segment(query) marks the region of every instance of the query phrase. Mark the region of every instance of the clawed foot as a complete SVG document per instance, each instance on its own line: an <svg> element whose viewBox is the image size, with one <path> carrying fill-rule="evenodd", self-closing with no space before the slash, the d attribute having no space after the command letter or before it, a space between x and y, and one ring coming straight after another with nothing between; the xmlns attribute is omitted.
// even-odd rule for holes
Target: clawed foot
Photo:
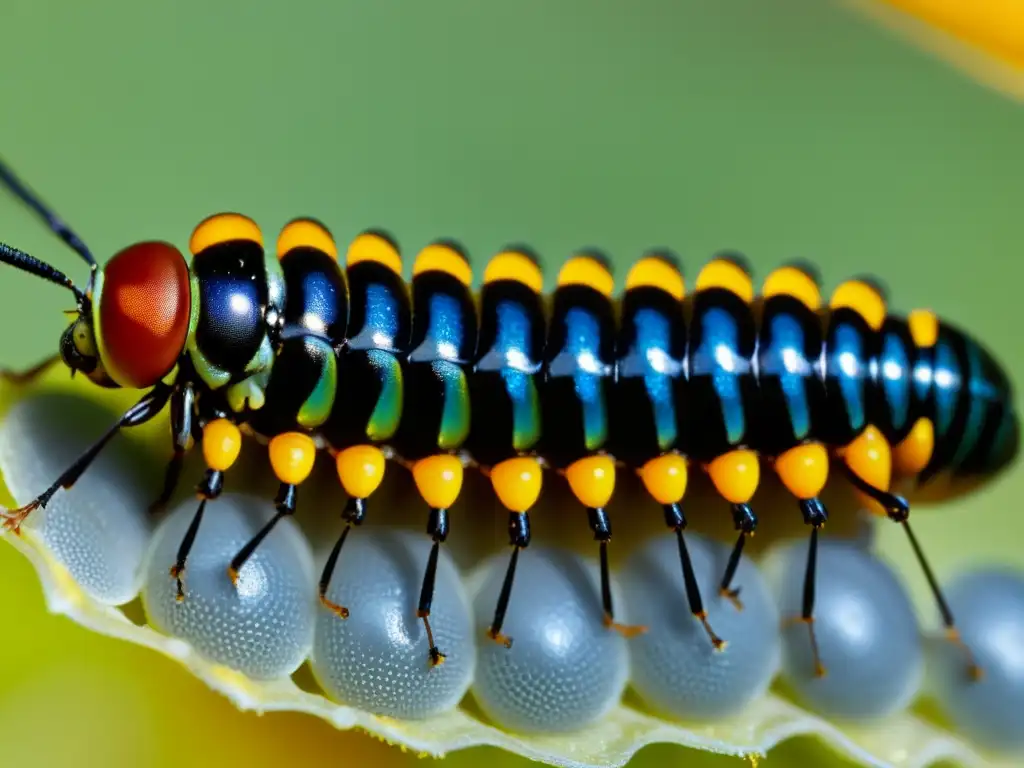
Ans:
<svg viewBox="0 0 1024 768"><path fill-rule="evenodd" d="M730 601L736 610L741 612L744 610L744 606L742 602L739 598L740 592L740 588L736 588L732 589L720 589L720 596Z"/></svg>
<svg viewBox="0 0 1024 768"><path fill-rule="evenodd" d="M37 501L13 510L7 510L2 513L3 521L2 525L4 530L8 531L16 535L20 535L20 530L21 526L25 520L30 514L42 505Z"/></svg>
<svg viewBox="0 0 1024 768"><path fill-rule="evenodd" d="M180 603L184 601L185 597L182 577L185 570L176 565L170 568L169 571L171 578L175 579L177 590L175 598L176 602Z"/></svg>
<svg viewBox="0 0 1024 768"><path fill-rule="evenodd" d="M349 616L349 610L345 607L331 601L324 595L320 595L320 603L338 617L342 619L347 619Z"/></svg>
<svg viewBox="0 0 1024 768"><path fill-rule="evenodd" d="M982 668L978 665L971 650L966 644L955 627L950 627L946 629L946 636L947 640L960 647L967 658L967 673L969 678L972 682L976 682L982 679L984 675Z"/></svg>
<svg viewBox="0 0 1024 768"><path fill-rule="evenodd" d="M488 637L493 641L503 646L507 649L511 649L513 643L513 639L506 635L496 631L493 628L488 630Z"/></svg>
<svg viewBox="0 0 1024 768"><path fill-rule="evenodd" d="M429 651L430 664L431 668L437 667L444 663L446 656L437 647L431 647Z"/></svg>
<svg viewBox="0 0 1024 768"><path fill-rule="evenodd" d="M615 622L611 615L605 614L604 619L604 626L613 630L628 638L640 635L648 631L648 627L640 625L626 625Z"/></svg>

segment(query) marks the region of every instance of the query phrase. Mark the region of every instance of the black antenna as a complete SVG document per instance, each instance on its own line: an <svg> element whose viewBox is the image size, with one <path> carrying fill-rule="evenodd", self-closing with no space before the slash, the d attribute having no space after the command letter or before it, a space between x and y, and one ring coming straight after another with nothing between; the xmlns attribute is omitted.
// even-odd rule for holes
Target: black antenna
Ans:
<svg viewBox="0 0 1024 768"><path fill-rule="evenodd" d="M67 288L75 294L80 309L88 305L88 300L85 294L76 286L70 278L54 267L20 250L0 242L0 263L5 263L13 266L21 270L40 277L50 282Z"/></svg>
<svg viewBox="0 0 1024 768"><path fill-rule="evenodd" d="M48 225L57 236L84 259L94 273L97 269L97 262L81 238L17 177L7 164L0 158L0 182L13 192L19 199L35 211Z"/></svg>

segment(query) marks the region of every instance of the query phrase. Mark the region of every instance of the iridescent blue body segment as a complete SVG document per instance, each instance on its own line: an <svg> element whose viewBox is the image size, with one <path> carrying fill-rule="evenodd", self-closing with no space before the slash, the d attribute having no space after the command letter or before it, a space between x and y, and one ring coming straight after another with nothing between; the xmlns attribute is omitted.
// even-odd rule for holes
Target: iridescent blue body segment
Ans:
<svg viewBox="0 0 1024 768"><path fill-rule="evenodd" d="M686 383L687 330L682 303L660 287L643 285L626 290L622 300L616 356L617 379L612 398L612 418L613 452L616 458L637 466L678 446L685 427L684 410L688 405Z"/></svg>
<svg viewBox="0 0 1024 768"><path fill-rule="evenodd" d="M193 257L191 268L193 279L198 288L199 314L195 332L195 348L204 361L197 361L197 370L208 366L227 374L222 383L242 377L246 368L257 354L266 334L265 312L269 298L268 282L263 249L257 242L246 240L232 240L211 245Z"/></svg>
<svg viewBox="0 0 1024 768"><path fill-rule="evenodd" d="M829 405L828 418L820 437L827 444L841 446L849 443L869 426L869 408L875 383L875 367L879 338L860 314L849 308L839 308L829 313L824 348L824 378Z"/></svg>
<svg viewBox="0 0 1024 768"><path fill-rule="evenodd" d="M759 323L757 363L759 388L763 407L758 415L758 446L768 454L777 455L820 434L828 413L821 357L823 347L820 316L797 298L784 294L777 294L764 299Z"/></svg>
<svg viewBox="0 0 1024 768"><path fill-rule="evenodd" d="M374 261L362 261L349 266L347 272L350 295L350 314L348 338L339 358L342 372L339 384L338 401L343 407L336 408L325 431L332 446L339 449L368 442L385 443L393 438L401 421L403 411L404 383L402 360L408 350L411 327L411 307L407 288L400 275L385 265Z"/></svg>
<svg viewBox="0 0 1024 768"><path fill-rule="evenodd" d="M401 421L393 443L399 453L408 460L416 460L442 452L454 451L462 446L469 434L471 422L471 409L468 377L476 350L478 324L475 306L468 287L454 275L441 269L431 269L414 276L412 283L412 319L411 342L404 366L404 395ZM450 247L453 257L458 251Z"/></svg>
<svg viewBox="0 0 1024 768"><path fill-rule="evenodd" d="M344 273L334 256L312 247L302 246L291 250L281 258L287 298L277 336L277 355L266 386L266 404L251 412L250 423L259 434L270 436L293 430L316 430L326 423L334 409L339 382L339 369L336 349L344 342L348 321L348 291Z"/></svg>
<svg viewBox="0 0 1024 768"><path fill-rule="evenodd" d="M480 331L477 354L470 380L470 391L473 411L472 426L466 448L476 461L485 466L493 466L508 458L529 453L536 448L541 435L541 405L538 384L542 371L542 354L545 338L545 320L540 296L519 280L503 279L484 284L480 298Z"/></svg>
<svg viewBox="0 0 1024 768"><path fill-rule="evenodd" d="M720 288L701 290L694 297L689 331L688 356L689 385L687 389L687 428L683 438L684 451L698 460L708 461L739 447L753 447L756 436L755 421L760 405L758 386L753 364L757 332L751 307L733 292Z"/></svg>
<svg viewBox="0 0 1024 768"><path fill-rule="evenodd" d="M545 379L542 391L542 416L543 422L542 455L554 467L563 468L606 447L610 437L609 398L614 385L615 363L615 324L611 300L594 288L584 284L567 284L555 289L545 352Z"/></svg>

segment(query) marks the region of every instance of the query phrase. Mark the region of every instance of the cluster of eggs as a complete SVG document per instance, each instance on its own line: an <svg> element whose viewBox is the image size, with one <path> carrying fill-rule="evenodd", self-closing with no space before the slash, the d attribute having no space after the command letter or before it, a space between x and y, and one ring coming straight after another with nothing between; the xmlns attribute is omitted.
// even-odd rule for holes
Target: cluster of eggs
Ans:
<svg viewBox="0 0 1024 768"><path fill-rule="evenodd" d="M209 508L191 553L183 602L168 571L196 506L186 500L155 526L143 511L153 492L140 452L121 440L67 493L59 494L34 524L51 552L89 596L112 606L140 597L150 627L187 643L196 653L256 681L287 678L307 662L325 696L338 703L401 721L435 717L471 701L493 725L510 732L572 734L597 722L621 702L630 687L648 711L667 720L698 724L739 716L778 680L801 705L835 722L879 721L906 708L927 688L960 732L985 748L1014 749L1024 746L1024 577L1001 571L977 571L946 587L963 636L987 674L980 682L967 679L963 654L952 642L923 638L910 600L894 573L861 542L823 540L818 557L816 636L827 675L816 675L807 627L786 617L799 616L806 543L781 545L757 563L745 557L738 573L743 609L717 596L706 602L710 621L729 646L716 653L686 606L675 537L654 537L617 571L615 585L625 618L649 631L630 640L604 627L596 567L573 552L534 546L524 553L505 625L516 641L508 650L485 635L504 574L504 556L489 559L468 580L445 551L441 556L431 623L446 663L432 669L427 662L427 637L414 609L430 541L418 531L367 528L350 538L327 597L351 610L345 621L318 606L315 587L325 551L289 521L273 533L242 570L235 586L226 577L227 562L273 511L267 499L230 492ZM11 409L0 426L0 469L15 499L32 497L102 424L75 397L43 395L29 397ZM691 534L690 555L702 594L714 596L729 547Z"/></svg>

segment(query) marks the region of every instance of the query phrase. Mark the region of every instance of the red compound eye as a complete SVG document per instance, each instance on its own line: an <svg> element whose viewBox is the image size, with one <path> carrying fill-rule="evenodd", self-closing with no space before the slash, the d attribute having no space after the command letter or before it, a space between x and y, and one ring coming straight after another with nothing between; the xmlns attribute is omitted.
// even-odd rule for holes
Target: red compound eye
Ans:
<svg viewBox="0 0 1024 768"><path fill-rule="evenodd" d="M112 379L123 387L142 388L154 385L173 368L184 348L188 330L191 305L189 272L185 260L175 247L161 242L143 242L128 247L115 255L104 268L104 278L95 317L97 338L103 363Z"/></svg>

